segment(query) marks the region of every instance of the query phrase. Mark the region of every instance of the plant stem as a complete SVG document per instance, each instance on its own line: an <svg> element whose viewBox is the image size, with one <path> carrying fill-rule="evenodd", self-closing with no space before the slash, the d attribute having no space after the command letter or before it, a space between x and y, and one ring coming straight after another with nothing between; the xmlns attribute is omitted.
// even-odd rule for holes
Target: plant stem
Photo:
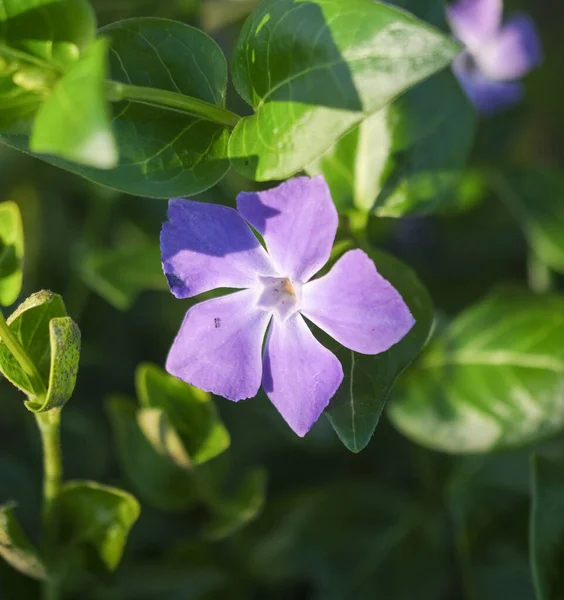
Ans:
<svg viewBox="0 0 564 600"><path fill-rule="evenodd" d="M109 101L121 101L126 100L171 108L197 116L226 126L233 127L238 123L241 117L231 111L199 99L171 91L127 84L110 80L105 83Z"/></svg>
<svg viewBox="0 0 564 600"><path fill-rule="evenodd" d="M42 395L46 393L46 388L34 362L29 356L26 351L11 331L1 312L0 313L0 338L17 361L21 368L26 373L33 388L37 395Z"/></svg>
<svg viewBox="0 0 564 600"><path fill-rule="evenodd" d="M543 294L551 291L553 284L552 274L550 268L536 256L534 252L531 251L529 255L527 267L528 275L528 281L530 289L537 294Z"/></svg>
<svg viewBox="0 0 564 600"><path fill-rule="evenodd" d="M48 559L57 541L57 534L58 528L56 510L56 500L60 492L62 479L62 463L60 439L60 426L61 412L58 408L45 412L35 414L36 420L41 436L43 452L44 479L43 484L43 507L42 514L43 522L44 550ZM54 574L44 582L44 600L59 600L59 583Z"/></svg>

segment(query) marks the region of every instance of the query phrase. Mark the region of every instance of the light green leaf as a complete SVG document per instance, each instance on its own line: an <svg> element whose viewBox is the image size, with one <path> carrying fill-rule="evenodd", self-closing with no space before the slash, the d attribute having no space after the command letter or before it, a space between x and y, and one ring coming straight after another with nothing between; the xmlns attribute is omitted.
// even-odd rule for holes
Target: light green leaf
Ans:
<svg viewBox="0 0 564 600"><path fill-rule="evenodd" d="M395 426L412 440L430 448L455 453L484 452L529 444L564 429L564 298L557 295L539 296L523 292L499 291L465 311L431 343L421 360L405 377L400 395L390 408L389 415Z"/></svg>
<svg viewBox="0 0 564 600"><path fill-rule="evenodd" d="M143 364L138 367L136 375L136 386L140 405L148 409L156 409L162 413L154 413L149 421L160 424L159 428L151 428L154 435L150 437L156 445L166 449L170 447L167 440L174 444L168 453L170 457L178 466L187 467L204 463L226 450L230 444L229 433L220 419L210 394L187 384L168 374L154 365Z"/></svg>
<svg viewBox="0 0 564 600"><path fill-rule="evenodd" d="M6 319L11 331L36 366L46 392L36 389L28 376L23 370L4 342L0 339L0 372L13 384L28 396L26 407L33 412L42 412L64 405L72 395L76 381L80 351L80 332L77 326L66 314L66 310L61 297L49 291L41 291L30 296Z"/></svg>
<svg viewBox="0 0 564 600"><path fill-rule="evenodd" d="M451 72L444 70L410 90L393 104L371 116L343 138L306 170L312 174L324 174L329 183L334 198L341 210L352 209L371 211L379 216L396 217L408 214L421 214L448 208L455 198L453 194L471 150L476 121L474 109Z"/></svg>
<svg viewBox="0 0 564 600"><path fill-rule="evenodd" d="M141 428L142 417L139 413L136 403L118 396L108 399L107 408L122 469L139 497L153 507L167 511L182 511L194 505L198 498L196 486L193 478L189 472L173 463L168 456L163 456L153 447Z"/></svg>
<svg viewBox="0 0 564 600"><path fill-rule="evenodd" d="M446 66L459 50L459 46L447 36L405 12L372 0L349 0L345 3L332 0L264 0L246 21L236 46L233 64L234 84L241 95L253 108L256 114L241 120L234 130L229 143L229 153L232 163L243 175L261 181L288 177L310 164L348 131L368 116L382 108L411 86Z"/></svg>
<svg viewBox="0 0 564 600"><path fill-rule="evenodd" d="M18 206L15 202L8 201L0 203L0 305L8 306L15 302L21 290L23 275L24 235L20 212Z"/></svg>
<svg viewBox="0 0 564 600"><path fill-rule="evenodd" d="M370 254L379 273L389 281L399 292L409 307L416 321L415 325L406 337L388 351L377 355L364 355L346 349L328 337L323 336L323 343L337 355L343 367L345 375L344 380L325 413L344 445L353 452L359 452L367 445L375 430L388 397L397 378L417 356L427 340L433 320L433 310L431 300L427 291L414 272L400 261L385 253L373 250Z"/></svg>
<svg viewBox="0 0 564 600"><path fill-rule="evenodd" d="M98 39L89 48L84 56L70 68L57 83L39 110L36 116L30 141L30 147L33 152L54 154L81 164L102 169L114 168L118 162L118 153L110 122L109 111L105 96L105 88L108 42L104 39Z"/></svg>
<svg viewBox="0 0 564 600"><path fill-rule="evenodd" d="M537 456L532 456L532 505L530 525L530 557L537 600L560 600L564 595L564 576L562 572L562 566L564 559L564 469L561 465Z"/></svg>
<svg viewBox="0 0 564 600"><path fill-rule="evenodd" d="M41 157L49 162L83 176L95 182L132 194L162 198L196 194L212 186L223 177L229 168L227 156L228 127L178 110L140 101L123 101L113 103L113 129L120 155L119 165L114 169L104 171L76 164L54 157ZM227 69L225 57L217 44L203 32L178 22L155 18L135 18L111 24L99 30L110 42L110 75L113 80L126 84L167 91L199 99L219 107L224 107L227 81ZM25 151L27 147L25 136L10 135L0 138L9 145Z"/></svg>
<svg viewBox="0 0 564 600"><path fill-rule="evenodd" d="M15 516L15 503L9 503L0 506L0 554L5 561L18 571L34 579L43 580L47 579L47 575L45 567L37 552L25 535Z"/></svg>
<svg viewBox="0 0 564 600"><path fill-rule="evenodd" d="M168 285L162 270L160 248L158 244L148 242L140 244L127 244L119 247L114 250L96 250L89 253L81 264L81 275L84 281L97 293L116 308L120 310L126 310L130 308L139 294L145 290L168 291Z"/></svg>
<svg viewBox="0 0 564 600"><path fill-rule="evenodd" d="M132 495L122 490L88 481L75 481L64 484L57 498L57 507L64 538L63 543L72 548L84 545L94 548L101 560L109 570L114 570L120 562L129 532L140 514L140 505Z"/></svg>
<svg viewBox="0 0 564 600"><path fill-rule="evenodd" d="M24 133L28 129L33 116L40 106L45 96L57 81L58 77L78 59L94 39L96 26L94 14L87 0L4 0L0 14L0 130Z"/></svg>
<svg viewBox="0 0 564 600"><path fill-rule="evenodd" d="M210 507L214 513L212 518L204 528L204 536L212 540L218 540L228 536L258 516L264 505L267 479L267 472L263 469L254 469L244 477L233 497L222 500Z"/></svg>
<svg viewBox="0 0 564 600"><path fill-rule="evenodd" d="M564 273L564 175L555 171L526 170L511 174L504 178L499 177L498 186L500 192L518 217L529 242L538 257L554 270Z"/></svg>

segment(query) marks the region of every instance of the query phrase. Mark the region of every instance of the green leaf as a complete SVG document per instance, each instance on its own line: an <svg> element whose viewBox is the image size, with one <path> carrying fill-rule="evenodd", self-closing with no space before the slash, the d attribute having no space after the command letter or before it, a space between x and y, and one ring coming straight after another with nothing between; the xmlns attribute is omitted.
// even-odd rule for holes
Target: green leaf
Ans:
<svg viewBox="0 0 564 600"><path fill-rule="evenodd" d="M120 562L129 532L140 514L140 505L132 495L122 490L88 481L75 481L64 484L57 498L57 506L63 538L62 542L68 547L74 548L85 545L93 548L101 560L109 570L114 570Z"/></svg>
<svg viewBox="0 0 564 600"><path fill-rule="evenodd" d="M373 212L379 216L396 217L408 214L423 214L447 207L452 203L454 191L471 150L476 122L474 109L451 72L443 71L410 90L393 104L371 116L344 137L306 170L312 174L323 173L328 181L337 204L342 210L351 208Z"/></svg>
<svg viewBox="0 0 564 600"><path fill-rule="evenodd" d="M12 355L4 342L0 340L0 372L12 383L30 398L26 403L27 408L34 412L41 412L63 406L72 394L76 381L80 348L80 330L66 314L66 310L61 297L49 291L41 291L30 296L11 314L7 321L11 331L27 353L37 368L47 393L43 396L40 390L36 390L26 374Z"/></svg>
<svg viewBox="0 0 564 600"><path fill-rule="evenodd" d="M114 250L96 250L89 253L81 264L81 275L86 284L116 308L124 311L130 308L139 294L145 290L168 291L168 285L162 270L160 247L157 243L148 242L139 244L127 244L119 247Z"/></svg>
<svg viewBox="0 0 564 600"><path fill-rule="evenodd" d="M348 131L368 116L382 108L411 86L446 66L459 50L458 44L437 30L402 11L372 0L349 0L345 2L330 0L264 0L246 21L236 46L233 63L234 83L239 93L255 109L255 114L241 120L234 130L229 143L229 153L232 163L243 175L261 181L288 177L310 164Z"/></svg>
<svg viewBox="0 0 564 600"><path fill-rule="evenodd" d="M31 151L42 153L50 153L85 165L107 170L118 164L118 153L110 122L109 112L105 96L105 88L108 42L104 39L98 39L89 48L83 58L74 64L57 83L37 113L30 142Z"/></svg>
<svg viewBox="0 0 564 600"><path fill-rule="evenodd" d="M401 394L390 407L389 416L396 427L415 442L441 451L457 453L485 452L530 444L564 429L564 343L564 298L557 295L539 296L524 292L498 291L464 312L430 344L418 365L409 372L403 382Z"/></svg>
<svg viewBox="0 0 564 600"><path fill-rule="evenodd" d="M21 290L23 274L24 235L20 212L18 206L15 202L8 201L0 204L0 305L8 306L15 302Z"/></svg>
<svg viewBox="0 0 564 600"><path fill-rule="evenodd" d="M538 456L532 456L532 505L530 525L530 557L537 600L560 600L564 595L564 577L562 571L564 556L564 471L562 465Z"/></svg>
<svg viewBox="0 0 564 600"><path fill-rule="evenodd" d="M165 453L180 467L188 467L206 462L225 451L230 445L229 433L220 419L210 394L189 385L168 374L161 369L151 364L144 364L137 367L136 384L140 405L148 409L156 409L145 422L144 430L147 438L151 440L156 447L161 449L161 454Z"/></svg>
<svg viewBox="0 0 564 600"><path fill-rule="evenodd" d="M564 192L564 176L560 173L553 171L529 170L513 173L504 178L499 178L499 190L519 219L529 243L539 258L554 270L564 273L564 210L563 206Z"/></svg>
<svg viewBox="0 0 564 600"><path fill-rule="evenodd" d="M15 516L15 503L9 503L0 506L0 554L5 561L18 571L34 579L43 580L47 579L47 575L45 567L37 552L25 535Z"/></svg>
<svg viewBox="0 0 564 600"><path fill-rule="evenodd" d="M379 273L389 281L399 292L409 307L416 321L415 325L405 338L386 352L375 356L365 355L348 350L326 336L323 341L337 356L342 364L345 375L344 380L325 413L344 445L353 452L359 452L368 444L378 423L386 401L397 378L417 356L427 340L433 320L433 310L431 300L427 291L414 272L401 262L388 254L373 250L370 254Z"/></svg>
<svg viewBox="0 0 564 600"><path fill-rule="evenodd" d="M161 455L151 444L144 434L139 421L141 417L135 402L119 397L112 397L108 400L107 408L117 447L119 460L126 476L133 486L137 495L151 506L166 511L182 511L193 505L198 499L195 483L189 472L173 463L168 456Z"/></svg>
<svg viewBox="0 0 564 600"><path fill-rule="evenodd" d="M53 87L58 77L78 59L94 39L96 27L95 16L87 0L4 0L0 14L0 130L21 132L27 131L33 116L40 106L46 93Z"/></svg>
<svg viewBox="0 0 564 600"><path fill-rule="evenodd" d="M119 165L114 169L104 171L76 164L54 157L41 157L51 163L80 175L94 182L132 194L162 198L196 194L212 186L224 176L229 168L227 149L229 130L226 126L173 109L139 101L121 101L113 104L113 129L120 155ZM167 91L196 98L220 107L224 107L227 81L227 68L224 55L216 43L203 32L182 23L156 18L135 18L111 24L99 30L110 42L110 75L113 80L126 84ZM28 145L24 136L11 135L0 138L9 145L25 151Z"/></svg>
<svg viewBox="0 0 564 600"><path fill-rule="evenodd" d="M205 537L211 540L218 540L226 537L257 517L264 505L267 479L266 470L258 468L248 472L241 482L238 489L233 497L225 499L211 507L214 514L210 522L205 525L204 530Z"/></svg>

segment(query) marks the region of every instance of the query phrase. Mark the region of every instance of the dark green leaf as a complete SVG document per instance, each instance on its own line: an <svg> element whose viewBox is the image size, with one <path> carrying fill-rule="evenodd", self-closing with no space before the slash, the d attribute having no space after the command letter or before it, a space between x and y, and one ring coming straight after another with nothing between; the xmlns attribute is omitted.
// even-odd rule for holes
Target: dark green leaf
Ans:
<svg viewBox="0 0 564 600"><path fill-rule="evenodd" d="M204 534L209 539L216 540L224 538L257 517L264 504L266 491L267 475L264 469L253 469L243 478L234 496L223 500L210 507L214 514L211 520L204 528Z"/></svg>
<svg viewBox="0 0 564 600"><path fill-rule="evenodd" d="M229 151L232 164L245 176L259 180L279 179L291 176L320 156L345 133L369 115L379 110L412 85L446 66L459 50L458 45L442 33L402 11L372 0L350 0L343 2L328 0L264 0L245 23L235 50L233 69L234 82L240 94L255 110L255 114L240 121L230 138Z"/></svg>
<svg viewBox="0 0 564 600"><path fill-rule="evenodd" d="M79 174L95 182L132 194L165 198L196 194L212 186L224 176L230 166L227 157L228 127L175 110L141 102L123 101L113 104L113 128L120 155L120 162L117 168L103 171L71 163L55 157L43 157L53 164ZM168 91L197 98L220 107L224 107L227 81L227 68L224 55L215 42L201 31L178 22L154 18L137 18L114 23L101 29L101 33L110 40L110 74L112 79L123 83ZM27 149L25 136L2 136L4 142L21 150Z"/></svg>
<svg viewBox="0 0 564 600"><path fill-rule="evenodd" d="M80 350L80 332L77 326L66 314L66 310L61 297L49 291L41 291L30 296L11 314L7 321L11 331L20 343L37 368L47 394L41 390L37 390L4 343L0 339L0 372L12 383L28 396L27 408L34 412L43 412L53 408L63 406L72 394L76 381Z"/></svg>
<svg viewBox="0 0 564 600"><path fill-rule="evenodd" d="M0 14L0 129L11 131L25 131L44 98L55 83L58 77L78 59L94 39L96 26L94 14L87 0L4 0Z"/></svg>
<svg viewBox="0 0 564 600"><path fill-rule="evenodd" d="M131 528L140 515L140 505L131 494L119 489L87 481L76 481L64 484L57 500L58 515L60 519L63 539L61 542L72 548L84 545L94 548L98 556L109 570L113 570L118 566Z"/></svg>
<svg viewBox="0 0 564 600"><path fill-rule="evenodd" d="M531 246L540 259L553 269L564 273L564 175L555 171L538 171L533 170L514 173L499 181L499 190L519 218L524 231Z"/></svg>
<svg viewBox="0 0 564 600"><path fill-rule="evenodd" d="M136 404L132 401L119 397L111 397L108 402L107 407L122 468L126 476L141 499L150 505L160 509L174 511L183 510L193 505L197 500L197 492L193 478L186 470L177 466L166 456L159 454L144 435L139 422L139 412Z"/></svg>
<svg viewBox="0 0 564 600"><path fill-rule="evenodd" d="M22 264L24 251L24 236L20 212L17 204L13 202L2 202L0 206L0 305L9 306L17 299L21 289L23 274Z"/></svg>
<svg viewBox="0 0 564 600"><path fill-rule="evenodd" d="M118 160L118 154L111 126L105 94L105 88L108 42L104 39L98 39L88 49L84 56L70 68L57 83L39 110L35 119L30 144L31 150L38 153L50 153L84 165L105 169L116 167Z"/></svg>
<svg viewBox="0 0 564 600"><path fill-rule="evenodd" d="M162 454L166 454L179 466L184 468L204 463L226 450L229 446L230 440L228 432L220 419L210 394L189 385L168 374L154 365L144 364L138 368L136 378L137 393L141 406L153 411L146 412L140 423L147 437Z"/></svg>
<svg viewBox="0 0 564 600"><path fill-rule="evenodd" d="M15 516L15 504L11 503L0 506L0 556L14 568L24 574L35 579L43 580L47 578L45 567L37 552L28 540L20 526Z"/></svg>
<svg viewBox="0 0 564 600"><path fill-rule="evenodd" d="M500 291L491 295L463 313L431 343L418 365L409 372L403 382L401 395L390 407L389 416L398 429L414 441L432 448L453 453L483 452L528 444L553 434L564 428L564 317L564 298L557 295L539 296L523 292Z"/></svg>
<svg viewBox="0 0 564 600"><path fill-rule="evenodd" d="M311 174L325 174L331 188L333 197L341 209L354 208L363 211L371 210L379 216L399 217L408 214L419 214L447 208L453 199L453 193L471 149L475 127L475 111L450 71L443 71L409 91L393 104L373 115L344 137L319 159L307 168Z"/></svg>
<svg viewBox="0 0 564 600"><path fill-rule="evenodd" d="M564 576L562 569L564 558L564 469L562 465L537 456L532 456L532 508L530 524L530 540L531 564L532 568L537 600L560 600L564 595Z"/></svg>
<svg viewBox="0 0 564 600"><path fill-rule="evenodd" d="M373 251L370 255L374 262L379 273L388 280L398 290L409 307L416 321L415 325L405 338L386 352L375 356L359 354L346 349L328 338L323 341L337 355L343 366L345 377L336 395L333 399L326 413L331 423L344 445L353 452L359 452L367 445L376 428L388 396L398 376L418 355L428 338L433 319L432 303L427 291L414 272L394 257L379 251Z"/></svg>
<svg viewBox="0 0 564 600"><path fill-rule="evenodd" d="M168 290L168 284L162 270L160 248L158 244L148 242L141 244L128 244L113 250L99 250L89 253L81 265L81 276L90 287L115 307L121 310L126 310L131 307L137 296L144 290L152 290L163 291Z"/></svg>

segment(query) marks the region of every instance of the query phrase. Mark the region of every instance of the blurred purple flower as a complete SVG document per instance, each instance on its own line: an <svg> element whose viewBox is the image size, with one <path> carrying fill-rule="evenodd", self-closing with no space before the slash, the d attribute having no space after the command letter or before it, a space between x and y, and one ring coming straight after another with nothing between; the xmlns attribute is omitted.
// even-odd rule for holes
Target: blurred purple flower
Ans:
<svg viewBox="0 0 564 600"><path fill-rule="evenodd" d="M484 114L491 114L522 99L524 93L522 84L517 81L533 68L539 65L542 59L542 51L540 41L533 22L527 15L517 14L502 24L503 0L458 0L447 9L448 19L457 38L467 47L454 61L453 68L462 86L477 109Z"/></svg>
<svg viewBox="0 0 564 600"><path fill-rule="evenodd" d="M327 275L309 281L328 261L338 225L338 215L324 178L297 177L269 191L239 194L236 210L223 206L180 199L170 200L167 221L163 226L161 240L163 267L173 293L177 298L187 298L217 288L243 288L233 293L199 303L189 309L168 356L166 366L169 373L193 385L235 401L255 396L261 384L271 401L293 430L300 436L306 435L342 383L343 369L336 356L315 339L305 321L303 315L346 347L363 354L379 354L403 339L415 322L399 293L378 273L373 263L362 250L352 250L342 256ZM268 251L263 248L247 223L262 235Z"/></svg>

